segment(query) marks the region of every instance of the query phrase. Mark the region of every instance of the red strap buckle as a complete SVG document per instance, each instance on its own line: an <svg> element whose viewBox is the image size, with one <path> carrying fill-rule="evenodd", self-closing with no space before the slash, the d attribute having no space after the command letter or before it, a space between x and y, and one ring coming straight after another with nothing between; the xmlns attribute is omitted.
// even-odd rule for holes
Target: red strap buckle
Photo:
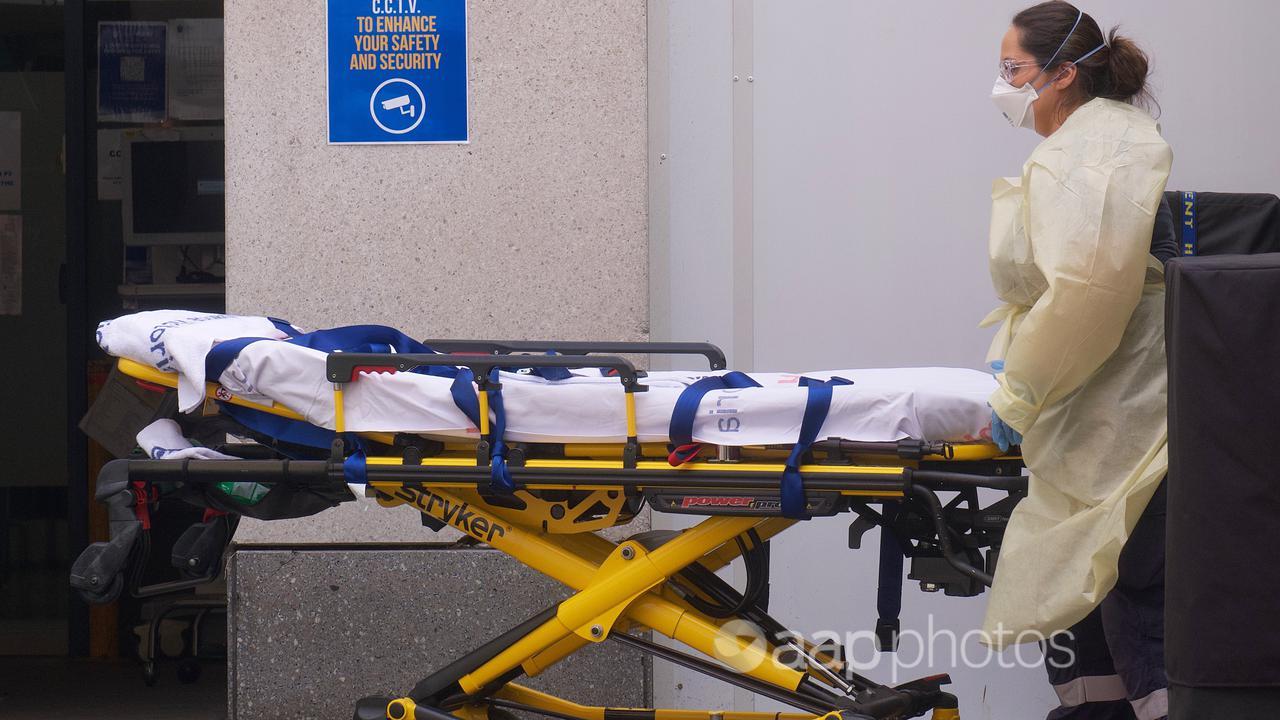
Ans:
<svg viewBox="0 0 1280 720"><path fill-rule="evenodd" d="M149 531L151 527L150 504L159 500L158 491L153 487L149 487L144 481L131 481L131 488L134 498L134 515L141 523L143 531Z"/></svg>
<svg viewBox="0 0 1280 720"><path fill-rule="evenodd" d="M669 464L674 467L678 467L691 461L699 454L702 448L702 443L691 443L675 447L670 453L668 457Z"/></svg>

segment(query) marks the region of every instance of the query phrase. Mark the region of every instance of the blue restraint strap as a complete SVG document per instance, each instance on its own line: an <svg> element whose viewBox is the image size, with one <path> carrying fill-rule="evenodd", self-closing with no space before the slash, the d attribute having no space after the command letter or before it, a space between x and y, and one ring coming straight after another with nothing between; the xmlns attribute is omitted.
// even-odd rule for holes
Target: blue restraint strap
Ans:
<svg viewBox="0 0 1280 720"><path fill-rule="evenodd" d="M317 331L292 337L288 341L308 348L325 352L341 351L348 352L388 352L393 350L398 353L432 353L431 349L393 328L380 325L354 325Z"/></svg>
<svg viewBox="0 0 1280 720"><path fill-rule="evenodd" d="M243 337L228 340L221 342L215 346L207 353L205 363L205 378L207 382L218 382L222 374L244 347L255 342L269 339L258 337Z"/></svg>
<svg viewBox="0 0 1280 720"><path fill-rule="evenodd" d="M802 376L800 386L808 388L808 396L798 439L786 463L781 486L781 498L782 512L785 517L807 519L806 502L803 481L798 469L804 455L815 440L825 421L829 411L833 386L853 384L848 379L835 377L823 382Z"/></svg>
<svg viewBox="0 0 1280 720"><path fill-rule="evenodd" d="M374 352L431 353L428 347L390 327L375 325L351 326L300 334L285 322L271 319L281 331L291 335L289 342L320 351ZM323 449L331 447L335 432L308 423L225 403L220 403L224 412L245 427L284 442ZM228 340L218 344L206 356L206 379L215 382L244 348L250 344L267 338L248 337ZM472 421L478 424L478 404L470 384L470 373L459 383L458 370L452 367L418 368L417 372L456 379L453 385L455 402Z"/></svg>
<svg viewBox="0 0 1280 720"><path fill-rule="evenodd" d="M753 388L762 386L744 373L735 371L719 375L705 377L686 387L678 398L673 411L669 428L669 440L672 446L676 447L692 443L694 421L701 401L706 394L715 390Z"/></svg>
<svg viewBox="0 0 1280 720"><path fill-rule="evenodd" d="M896 640L880 637L881 629L890 623L895 629L901 612L902 600L902 575L904 564L904 553L899 541L890 528L882 525L880 533L879 564L877 596L877 634L883 652L895 649ZM882 510L886 523L894 518L898 511L898 503L885 502Z"/></svg>
<svg viewBox="0 0 1280 720"><path fill-rule="evenodd" d="M272 317L267 317L268 320L280 331L291 337L297 337L302 334L296 328L286 321Z"/></svg>
<svg viewBox="0 0 1280 720"><path fill-rule="evenodd" d="M515 488L505 457L505 444L504 437L506 421L501 386L491 388L489 404L494 416L491 428L491 488L495 491L506 494L514 492ZM489 380L496 385L499 380L499 370L495 368L490 371Z"/></svg>
<svg viewBox="0 0 1280 720"><path fill-rule="evenodd" d="M490 450L491 470L491 488L497 492L506 493L514 492L515 487L505 460L505 413L500 388L490 390L490 400L489 405L493 418L490 429L492 438ZM464 412L474 425L480 427L479 403L472 370L460 367L451 387L451 395L456 405ZM494 368L489 377L495 384L499 379L498 368Z"/></svg>
<svg viewBox="0 0 1280 720"><path fill-rule="evenodd" d="M1197 199L1196 193L1192 191L1181 192L1182 198L1182 241L1181 254L1185 256L1194 256L1198 254Z"/></svg>
<svg viewBox="0 0 1280 720"><path fill-rule="evenodd" d="M550 381L555 381L564 380L573 377L572 372L567 368L560 368L551 367L547 368L531 368L525 369L531 374L539 376ZM562 354L552 351L545 354L552 356L557 356ZM507 371L518 372L518 368L506 368Z"/></svg>
<svg viewBox="0 0 1280 720"><path fill-rule="evenodd" d="M467 368L459 368L451 386L451 396L456 405L478 429L480 423L479 407L477 394L473 386L474 376L472 371Z"/></svg>
<svg viewBox="0 0 1280 720"><path fill-rule="evenodd" d="M393 328L377 325L356 325L300 334L293 332L288 342L324 352L342 351L347 352L388 352L393 350L398 353L432 353L431 349ZM247 345L268 338L248 337L228 340L218 344L206 355L206 380L215 383L229 365ZM453 378L454 368L418 368L417 372ZM282 332L288 333L292 328L286 329L282 327Z"/></svg>
<svg viewBox="0 0 1280 720"><path fill-rule="evenodd" d="M285 321L269 318L276 327L290 336L287 342L325 352L433 353L431 349L393 328L379 325L355 325L301 334ZM253 430L283 441L313 447L326 448L331 445L334 433L310 424L223 403L223 409L234 419ZM500 492L514 492L514 485L505 460L505 415L500 388L490 392L490 407L494 415L492 451L492 488ZM480 423L478 399L473 384L474 376L469 369L449 367L426 367L413 370L419 373L452 378L451 394L456 405L478 427ZM269 338L246 337L229 340L218 344L206 356L206 378L215 382L246 345ZM549 380L561 380L572 376L565 368L534 368L534 373ZM491 374L491 380L497 383L499 375L496 367Z"/></svg>
<svg viewBox="0 0 1280 720"><path fill-rule="evenodd" d="M219 403L222 412L249 429L280 441L297 445L322 449L330 448L335 435L333 431L309 423L226 403Z"/></svg>
<svg viewBox="0 0 1280 720"><path fill-rule="evenodd" d="M366 463L366 456L363 448L359 448L344 460L343 469L346 482L352 484L367 484Z"/></svg>

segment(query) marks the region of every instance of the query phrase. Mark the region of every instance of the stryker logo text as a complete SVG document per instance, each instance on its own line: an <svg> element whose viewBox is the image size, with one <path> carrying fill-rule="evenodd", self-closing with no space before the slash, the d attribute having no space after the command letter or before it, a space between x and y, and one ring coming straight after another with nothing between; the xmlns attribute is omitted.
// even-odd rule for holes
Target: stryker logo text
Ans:
<svg viewBox="0 0 1280 720"><path fill-rule="evenodd" d="M501 525L476 511L465 502L457 504L427 490L410 489L402 487L395 491L397 496L413 505L422 512L429 514L438 514L441 520L478 539L491 544L494 537L501 537L505 535L505 530Z"/></svg>

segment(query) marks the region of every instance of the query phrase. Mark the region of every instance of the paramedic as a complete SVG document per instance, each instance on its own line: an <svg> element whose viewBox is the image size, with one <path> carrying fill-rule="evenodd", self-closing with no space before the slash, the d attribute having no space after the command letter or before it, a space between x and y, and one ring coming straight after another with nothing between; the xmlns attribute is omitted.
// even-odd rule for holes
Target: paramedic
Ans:
<svg viewBox="0 0 1280 720"><path fill-rule="evenodd" d="M1013 126L1033 130L1044 138L1016 177L995 181L989 246L991 279L1003 304L985 323L1003 323L990 352L999 387L991 397L993 439L1004 446L1019 443L1030 475L1028 498L1017 506L1008 525L984 624L995 645L1046 638L1046 666L1061 703L1049 718L1161 718L1167 716L1167 684L1163 662L1163 478L1167 467L1166 374L1163 334L1163 265L1151 255L1153 230L1173 157L1146 109L1148 58L1132 41L1113 30L1105 36L1094 19L1064 0L1040 3L1017 14L1003 39L993 101Z"/></svg>

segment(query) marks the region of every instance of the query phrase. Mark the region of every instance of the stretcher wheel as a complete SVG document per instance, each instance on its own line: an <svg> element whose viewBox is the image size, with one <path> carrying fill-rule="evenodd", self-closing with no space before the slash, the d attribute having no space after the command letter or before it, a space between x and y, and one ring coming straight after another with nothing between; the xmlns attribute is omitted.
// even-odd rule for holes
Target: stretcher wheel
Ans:
<svg viewBox="0 0 1280 720"><path fill-rule="evenodd" d="M177 675L180 682L186 684L191 684L198 681L202 672L202 667L198 660L194 658L185 658L178 663L177 668Z"/></svg>
<svg viewBox="0 0 1280 720"><path fill-rule="evenodd" d="M105 604L110 603L116 600L122 592L124 584L124 578L122 573L117 573L103 592L88 592L81 590L82 595L86 601L91 604Z"/></svg>

